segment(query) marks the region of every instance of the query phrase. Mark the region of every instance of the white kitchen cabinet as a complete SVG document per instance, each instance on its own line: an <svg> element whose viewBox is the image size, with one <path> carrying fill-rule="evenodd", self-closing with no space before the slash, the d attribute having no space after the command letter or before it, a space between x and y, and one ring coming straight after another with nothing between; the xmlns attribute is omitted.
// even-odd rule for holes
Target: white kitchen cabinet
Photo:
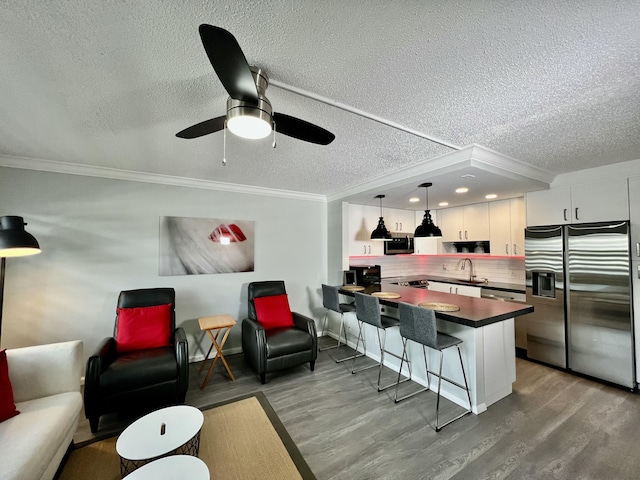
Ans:
<svg viewBox="0 0 640 480"><path fill-rule="evenodd" d="M491 255L512 256L520 256L524 255L524 242L525 214L524 197L512 199L497 201L489 203L490 237L490 247Z"/></svg>
<svg viewBox="0 0 640 480"><path fill-rule="evenodd" d="M481 298L481 288L472 286L429 281L428 290L439 292L462 295L472 297Z"/></svg>
<svg viewBox="0 0 640 480"><path fill-rule="evenodd" d="M384 218L387 229L391 232L413 234L415 230L415 212L412 210L397 209L390 208L386 209L383 209Z"/></svg>
<svg viewBox="0 0 640 480"><path fill-rule="evenodd" d="M640 176L629 178L629 202L631 230L631 250L632 250L631 254L633 261L640 261ZM639 308L638 315L636 315L636 324L640 325L640 306ZM640 304L640 289L638 289L638 302L636 303ZM640 351L639 349L637 356L640 360ZM638 272L634 271L634 275Z"/></svg>
<svg viewBox="0 0 640 480"><path fill-rule="evenodd" d="M380 241L370 240L371 233L376 227L379 219L380 211L379 207L350 204L349 207L349 256L382 256L384 253L384 242Z"/></svg>
<svg viewBox="0 0 640 480"><path fill-rule="evenodd" d="M442 248L442 242L440 237L419 237L414 239L414 255L435 255L443 253Z"/></svg>
<svg viewBox="0 0 640 480"><path fill-rule="evenodd" d="M549 189L548 190L526 193L526 222L527 226L565 224L623 220L629 220L629 200L627 179L615 179L604 181Z"/></svg>
<svg viewBox="0 0 640 480"><path fill-rule="evenodd" d="M489 239L489 211L487 203L481 203L439 210L441 225L439 225L443 233L442 242L448 242L471 241L485 241Z"/></svg>

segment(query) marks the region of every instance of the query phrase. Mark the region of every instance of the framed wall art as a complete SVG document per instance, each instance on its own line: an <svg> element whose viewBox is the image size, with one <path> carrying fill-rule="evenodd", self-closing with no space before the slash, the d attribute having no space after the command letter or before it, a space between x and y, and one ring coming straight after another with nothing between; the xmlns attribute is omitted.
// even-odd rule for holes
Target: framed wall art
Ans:
<svg viewBox="0 0 640 480"><path fill-rule="evenodd" d="M254 271L255 221L208 218L162 216L160 220L159 276L229 273Z"/></svg>

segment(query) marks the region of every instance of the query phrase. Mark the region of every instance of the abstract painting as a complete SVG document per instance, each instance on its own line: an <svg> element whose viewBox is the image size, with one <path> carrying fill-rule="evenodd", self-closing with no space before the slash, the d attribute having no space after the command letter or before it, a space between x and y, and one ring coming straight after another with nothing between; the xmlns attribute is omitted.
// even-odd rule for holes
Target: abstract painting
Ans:
<svg viewBox="0 0 640 480"><path fill-rule="evenodd" d="M160 221L159 275L164 276L245 272L254 271L254 254L255 222L243 220L213 219L189 217L179 217L163 216Z"/></svg>

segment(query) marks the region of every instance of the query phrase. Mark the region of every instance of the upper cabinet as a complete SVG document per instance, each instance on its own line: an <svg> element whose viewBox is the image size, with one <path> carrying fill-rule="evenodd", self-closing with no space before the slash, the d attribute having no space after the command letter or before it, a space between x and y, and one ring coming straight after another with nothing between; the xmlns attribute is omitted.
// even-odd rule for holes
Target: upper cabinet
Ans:
<svg viewBox="0 0 640 480"><path fill-rule="evenodd" d="M526 193L526 225L531 226L594 222L629 219L629 197L627 183L627 179L616 179L592 183Z"/></svg>
<svg viewBox="0 0 640 480"><path fill-rule="evenodd" d="M525 205L523 197L507 200L496 201L489 203L490 237L490 247L491 255L506 256L524 256Z"/></svg>
<svg viewBox="0 0 640 480"><path fill-rule="evenodd" d="M438 225L442 231L442 242L477 241L486 240L490 238L489 231L489 209L487 203L480 203L466 206L443 209L439 210L439 219L441 223Z"/></svg>
<svg viewBox="0 0 640 480"><path fill-rule="evenodd" d="M628 178L629 184L629 200L630 210L631 232L631 243L632 241L631 256L632 260L640 260L640 176ZM634 271L633 276L640 276L640 271ZM639 365L640 363L640 354L639 357ZM640 370L638 374L640 377Z"/></svg>
<svg viewBox="0 0 640 480"><path fill-rule="evenodd" d="M389 208L387 209L383 209L384 218L387 229L391 232L413 234L416 226L415 221L415 212L412 210L397 209Z"/></svg>
<svg viewBox="0 0 640 480"><path fill-rule="evenodd" d="M380 256L384 254L384 246L383 241L370 240L371 232L375 229L378 223L380 211L379 207L350 204L349 207L349 256Z"/></svg>

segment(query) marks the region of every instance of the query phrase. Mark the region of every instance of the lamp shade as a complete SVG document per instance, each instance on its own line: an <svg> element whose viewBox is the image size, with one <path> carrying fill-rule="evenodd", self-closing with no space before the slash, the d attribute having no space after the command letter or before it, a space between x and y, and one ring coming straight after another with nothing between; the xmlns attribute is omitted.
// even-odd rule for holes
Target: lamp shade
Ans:
<svg viewBox="0 0 640 480"><path fill-rule="evenodd" d="M273 122L271 105L268 100L264 95L260 95L257 106L248 104L247 102L231 98L227 99L227 128L234 134L240 137L250 139L259 139L267 137L273 131L272 122Z"/></svg>
<svg viewBox="0 0 640 480"><path fill-rule="evenodd" d="M383 217L379 217L378 226L372 231L370 239L375 240L391 240L392 238L391 234L385 226Z"/></svg>
<svg viewBox="0 0 640 480"><path fill-rule="evenodd" d="M414 237L441 237L442 235L441 229L436 225L435 225L433 221L429 210L425 210L425 214L422 223L415 229Z"/></svg>
<svg viewBox="0 0 640 480"><path fill-rule="evenodd" d="M442 235L441 229L433 222L428 205L428 188L432 186L432 183L429 182L419 185L420 188L425 188L426 196L426 208L424 216L422 222L416 229L414 233L414 237L441 237Z"/></svg>
<svg viewBox="0 0 640 480"><path fill-rule="evenodd" d="M24 229L25 224L23 217L15 216L4 216L0 218L0 257L13 257L33 255L41 252L39 245L36 239Z"/></svg>
<svg viewBox="0 0 640 480"><path fill-rule="evenodd" d="M378 195L373 198L378 198L380 202L380 215L377 227L373 230L370 236L371 240L378 240L387 241L392 239L391 234L386 227L384 221L382 209L382 199L385 198L385 195Z"/></svg>

